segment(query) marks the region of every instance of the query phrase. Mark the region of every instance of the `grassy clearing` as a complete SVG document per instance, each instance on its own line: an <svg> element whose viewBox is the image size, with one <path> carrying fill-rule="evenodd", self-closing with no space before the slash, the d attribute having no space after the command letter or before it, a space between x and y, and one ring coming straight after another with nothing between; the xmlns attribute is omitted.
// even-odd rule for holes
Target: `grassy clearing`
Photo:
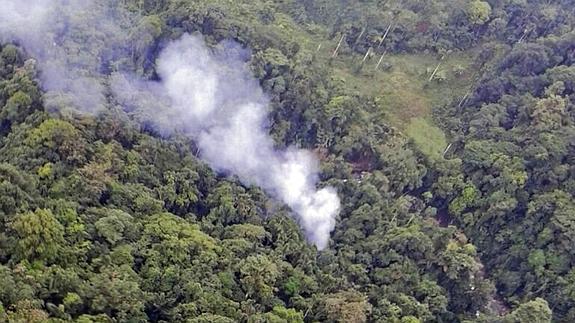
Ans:
<svg viewBox="0 0 575 323"><path fill-rule="evenodd" d="M430 158L437 159L442 158L443 151L447 145L447 141L443 132L427 120L422 118L413 118L405 131L406 135L410 137L418 148L421 151Z"/></svg>
<svg viewBox="0 0 575 323"><path fill-rule="evenodd" d="M387 69L382 68L375 70L379 57L373 57L366 59L365 63L361 65L362 56L352 55L338 57L331 62L334 77L338 78L349 88L360 94L375 97L387 122L397 128L413 140L423 153L432 158L441 157L442 152L446 145L446 139L441 130L434 125L431 116L433 107L449 104L453 100L463 96L467 91L472 80L472 73L468 70L473 54L452 54L443 59L436 75L442 76L442 80L429 80L431 73L440 61L436 56L423 54L414 55L408 54L384 56L383 63L387 64Z"/></svg>
<svg viewBox="0 0 575 323"><path fill-rule="evenodd" d="M474 55L473 51L449 54L442 61L436 54L413 54L385 55L379 68L375 68L381 56L372 54L362 63L364 56L353 52L344 43L336 59L331 57L339 39L327 40L327 31L319 26L311 25L301 26L293 22L289 16L277 15L274 26L262 26L262 28L270 28L277 34L285 34L296 40L302 48L313 54L319 62L328 63L331 67L331 76L339 80L349 89L363 95L374 97L382 111L381 117L385 118L385 122L395 127L412 139L423 153L432 158L439 158L446 145L446 139L442 131L433 124L431 115L434 107L448 104L453 100L465 95L473 78L469 65ZM441 61L441 65L436 74L441 80L429 80L431 73Z"/></svg>
<svg viewBox="0 0 575 323"><path fill-rule="evenodd" d="M430 55L410 55L406 54L389 56L383 60L391 67L387 70L374 70L378 58L367 59L360 71L361 58L357 56L338 59L332 63L334 75L343 81L345 85L361 94L377 97L383 110L388 112L391 118L391 122L399 129L405 130L410 119L430 116L432 107L449 103L453 99L464 94L467 90L471 78L466 71L470 60L468 56L455 56L445 59L439 69L437 74L446 76L443 81L429 80L431 71L437 66L439 60ZM458 73L458 69L465 72Z"/></svg>

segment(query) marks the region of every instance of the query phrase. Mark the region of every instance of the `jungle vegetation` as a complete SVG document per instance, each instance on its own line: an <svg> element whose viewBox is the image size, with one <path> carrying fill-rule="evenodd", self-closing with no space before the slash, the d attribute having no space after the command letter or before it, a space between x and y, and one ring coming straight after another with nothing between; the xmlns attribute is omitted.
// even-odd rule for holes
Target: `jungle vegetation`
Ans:
<svg viewBox="0 0 575 323"><path fill-rule="evenodd" d="M217 174L195 156L193 140L178 135L164 137L129 118L112 104L99 115L79 115L46 110L33 61L17 44L3 43L0 48L0 320L10 322L369 322L479 322L528 323L575 322L575 37L572 1L514 0L314 0L124 0L111 3L146 17L134 30L140 32L130 63L143 77L153 77L155 56L166 41L187 33L201 33L211 45L230 38L251 50L250 68L271 100L270 131L279 148L294 145L314 151L321 160L323 183L337 187L343 205L328 249L319 252L307 242L287 209L256 187L243 186L236 178Z"/></svg>

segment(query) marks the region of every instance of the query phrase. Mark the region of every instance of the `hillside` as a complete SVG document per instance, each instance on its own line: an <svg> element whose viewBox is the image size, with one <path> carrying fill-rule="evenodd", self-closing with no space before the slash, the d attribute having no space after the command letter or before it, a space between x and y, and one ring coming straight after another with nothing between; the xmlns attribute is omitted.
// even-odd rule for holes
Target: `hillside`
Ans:
<svg viewBox="0 0 575 323"><path fill-rule="evenodd" d="M285 1L95 0L79 3L6 0L0 19L0 320L8 322L441 322L571 322L575 320L575 197L574 16L569 1L463 0L435 1L403 1L289 0Z"/></svg>

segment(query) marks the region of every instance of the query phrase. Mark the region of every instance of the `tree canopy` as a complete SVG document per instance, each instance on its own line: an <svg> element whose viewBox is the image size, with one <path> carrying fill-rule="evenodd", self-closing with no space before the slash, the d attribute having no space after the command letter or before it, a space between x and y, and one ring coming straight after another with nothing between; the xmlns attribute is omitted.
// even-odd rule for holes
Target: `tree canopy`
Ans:
<svg viewBox="0 0 575 323"><path fill-rule="evenodd" d="M230 39L251 50L245 62L270 100L268 127L277 147L297 146L310 150L320 160L320 185L335 186L343 204L327 249L320 252L306 240L290 210L256 186L243 185L238 178L216 172L198 158L194 141L180 132L167 136L146 125L147 116L128 113L110 95L101 114L75 114L64 97L46 97L34 59L17 42L0 44L0 320L10 322L488 322L575 322L575 57L574 15L570 1L460 0L432 1L370 1L322 0L253 1L127 0L103 3L104 10L129 10L142 19L123 21L131 38L115 40L126 45L128 55L110 60L109 75L121 66L146 79L157 79L155 60L163 45L185 33L202 33L210 47ZM71 37L59 44L83 60L82 39ZM86 29L97 34L96 26L85 25ZM101 54L110 54L102 43Z"/></svg>

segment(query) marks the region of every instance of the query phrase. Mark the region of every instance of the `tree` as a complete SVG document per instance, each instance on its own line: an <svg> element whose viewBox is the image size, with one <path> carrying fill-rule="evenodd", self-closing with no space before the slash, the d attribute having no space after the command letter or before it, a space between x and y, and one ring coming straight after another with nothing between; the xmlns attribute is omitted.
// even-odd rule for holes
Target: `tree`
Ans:
<svg viewBox="0 0 575 323"><path fill-rule="evenodd" d="M54 162L59 161L75 164L76 163L84 163L86 154L85 148L86 144L79 132L72 124L66 121L57 119L50 119L45 121L36 128L31 131L26 141L27 145L36 150L36 154L44 154L49 160Z"/></svg>
<svg viewBox="0 0 575 323"><path fill-rule="evenodd" d="M522 304L516 309L512 312L503 318L503 323L521 323L525 322L542 323L548 323L552 322L552 313L550 308L545 300L540 298L536 298L535 300Z"/></svg>
<svg viewBox="0 0 575 323"><path fill-rule="evenodd" d="M303 314L293 309L288 309L282 306L274 306L272 311L267 313L256 315L249 318L247 322L251 323L304 323Z"/></svg>
<svg viewBox="0 0 575 323"><path fill-rule="evenodd" d="M328 320L334 322L352 322L357 323L366 322L369 313L371 309L371 305L367 302L367 298L360 293L353 291L345 291L330 295L326 295L325 300L325 309Z"/></svg>
<svg viewBox="0 0 575 323"><path fill-rule="evenodd" d="M112 267L102 268L101 272L90 277L89 282L81 291L80 297L85 300L94 313L103 313L120 321L143 322L147 322L144 306L146 297L140 288L137 275L129 266L123 266L119 267Z"/></svg>
<svg viewBox="0 0 575 323"><path fill-rule="evenodd" d="M238 270L242 287L246 294L246 297L255 298L265 303L267 303L272 295L273 295L275 282L280 273L276 264L271 261L266 255L258 255L256 256L250 256L238 264Z"/></svg>
<svg viewBox="0 0 575 323"><path fill-rule="evenodd" d="M17 215L9 225L14 234L14 254L16 261L26 260L33 261L37 259L50 263L55 261L59 258L59 254L64 244L64 228L56 219L50 210L42 209L38 209L35 211Z"/></svg>
<svg viewBox="0 0 575 323"><path fill-rule="evenodd" d="M468 6L467 11L468 18L471 23L475 25L480 25L485 23L489 20L491 13L491 6L488 2L479 0L475 0L470 2Z"/></svg>
<svg viewBox="0 0 575 323"><path fill-rule="evenodd" d="M112 246L114 246L122 240L130 241L135 241L138 236L138 228L136 224L134 224L134 218L128 214L119 210L93 210L102 216L94 223L97 233L101 236Z"/></svg>

